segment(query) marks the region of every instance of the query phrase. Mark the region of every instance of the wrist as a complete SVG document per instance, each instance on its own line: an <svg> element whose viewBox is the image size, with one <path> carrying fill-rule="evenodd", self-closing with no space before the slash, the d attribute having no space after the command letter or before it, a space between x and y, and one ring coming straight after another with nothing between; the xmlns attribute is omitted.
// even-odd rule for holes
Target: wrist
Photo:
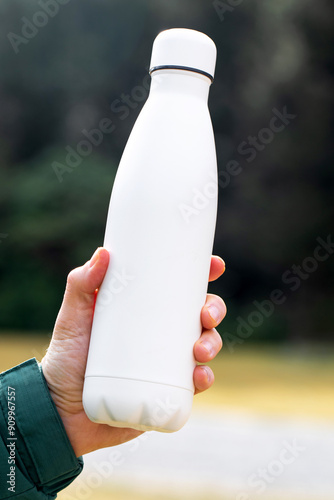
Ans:
<svg viewBox="0 0 334 500"><path fill-rule="evenodd" d="M51 381L51 378L48 373L46 358L44 357L40 363L41 369L49 391L52 400L64 427L66 433L74 452L77 457L80 457L83 453L80 452L80 447L78 441L76 437L75 429L75 425L73 423L73 419L75 415L69 413L66 409L67 405L68 405L57 392L54 387Z"/></svg>
<svg viewBox="0 0 334 500"><path fill-rule="evenodd" d="M66 432L68 438L70 442L74 452L77 457L78 457L84 454L81 451L80 446L77 439L75 429L75 425L73 422L74 416L69 414L63 410L63 406L60 401L58 396L51 390L49 384L48 384L50 395L53 401L57 411L60 417Z"/></svg>

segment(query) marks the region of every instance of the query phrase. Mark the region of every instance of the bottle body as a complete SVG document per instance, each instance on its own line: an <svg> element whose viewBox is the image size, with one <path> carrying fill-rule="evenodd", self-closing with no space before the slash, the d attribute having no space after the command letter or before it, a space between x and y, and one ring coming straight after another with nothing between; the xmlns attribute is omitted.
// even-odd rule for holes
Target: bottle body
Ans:
<svg viewBox="0 0 334 500"><path fill-rule="evenodd" d="M136 122L123 154L113 188L107 222L104 245L110 251L110 263L106 276L97 296L85 380L83 399L85 411L91 420L116 426L171 432L179 429L189 417L194 391L193 380L194 360L192 347L201 334L200 312L205 302L217 211L217 170L213 132L207 102L210 81L204 76L178 70L166 70L153 73L150 95Z"/></svg>

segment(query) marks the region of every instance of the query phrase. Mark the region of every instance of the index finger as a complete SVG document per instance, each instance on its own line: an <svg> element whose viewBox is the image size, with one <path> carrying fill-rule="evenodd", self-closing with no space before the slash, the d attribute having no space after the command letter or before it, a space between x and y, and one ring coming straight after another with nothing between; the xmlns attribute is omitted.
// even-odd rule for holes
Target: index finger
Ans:
<svg viewBox="0 0 334 500"><path fill-rule="evenodd" d="M211 259L210 271L209 276L209 282L214 281L217 279L224 273L225 269L225 262L218 256L212 256Z"/></svg>

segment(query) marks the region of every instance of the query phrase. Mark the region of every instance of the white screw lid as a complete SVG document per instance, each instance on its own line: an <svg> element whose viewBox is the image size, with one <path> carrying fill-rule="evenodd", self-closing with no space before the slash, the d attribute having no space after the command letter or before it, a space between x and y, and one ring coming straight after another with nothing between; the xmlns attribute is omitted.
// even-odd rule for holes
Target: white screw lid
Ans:
<svg viewBox="0 0 334 500"><path fill-rule="evenodd" d="M158 69L171 68L186 69L204 74L212 80L214 76L217 49L213 41L206 35L195 30L180 28L166 30L161 32L156 38L153 45L150 67L150 73Z"/></svg>

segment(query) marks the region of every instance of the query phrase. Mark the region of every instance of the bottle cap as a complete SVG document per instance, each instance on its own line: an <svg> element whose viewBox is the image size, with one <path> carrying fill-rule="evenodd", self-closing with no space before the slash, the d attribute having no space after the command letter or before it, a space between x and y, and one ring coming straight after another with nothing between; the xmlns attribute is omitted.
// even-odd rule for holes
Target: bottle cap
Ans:
<svg viewBox="0 0 334 500"><path fill-rule="evenodd" d="M150 73L159 69L179 69L192 71L203 74L212 80L214 75L216 59L216 47L213 41L206 35L195 30L179 28L175 28L160 32L156 38L153 45L150 67Z"/></svg>

